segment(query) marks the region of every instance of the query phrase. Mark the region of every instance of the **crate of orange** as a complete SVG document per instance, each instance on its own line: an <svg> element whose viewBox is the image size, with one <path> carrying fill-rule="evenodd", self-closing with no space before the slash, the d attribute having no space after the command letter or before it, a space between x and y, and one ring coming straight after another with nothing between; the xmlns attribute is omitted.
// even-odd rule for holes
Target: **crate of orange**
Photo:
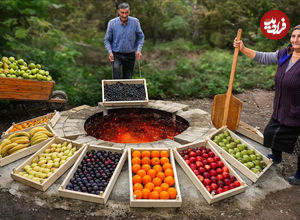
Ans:
<svg viewBox="0 0 300 220"><path fill-rule="evenodd" d="M173 153L170 148L131 148L128 152L129 175L130 189L130 207L181 207L182 202L177 175Z"/></svg>
<svg viewBox="0 0 300 220"><path fill-rule="evenodd" d="M26 121L24 121L17 123L12 123L12 124L1 136L9 134L22 130L32 127L48 124L53 127L56 124L60 117L60 112L55 110L53 113L49 113L45 115L30 119Z"/></svg>
<svg viewBox="0 0 300 220"><path fill-rule="evenodd" d="M238 175L226 161L218 151L214 149L210 142L206 141L201 141L195 142L177 147L173 150L175 158L178 163L182 168L209 204L213 203L238 194L243 192L247 189L247 185Z"/></svg>

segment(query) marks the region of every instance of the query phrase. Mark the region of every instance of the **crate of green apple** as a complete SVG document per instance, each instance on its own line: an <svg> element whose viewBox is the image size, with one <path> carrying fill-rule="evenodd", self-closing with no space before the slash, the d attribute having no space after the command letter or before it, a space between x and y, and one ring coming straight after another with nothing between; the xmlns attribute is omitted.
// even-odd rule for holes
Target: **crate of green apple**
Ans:
<svg viewBox="0 0 300 220"><path fill-rule="evenodd" d="M216 202L235 195L244 192L248 186L246 184L231 167L221 155L214 148L211 143L206 140L204 141L200 141L178 147L174 151L174 155L176 160L209 204Z"/></svg>
<svg viewBox="0 0 300 220"><path fill-rule="evenodd" d="M22 164L11 172L11 177L17 181L42 191L46 191L62 174L73 165L83 149L84 145L64 138L55 137L41 148L33 155Z"/></svg>
<svg viewBox="0 0 300 220"><path fill-rule="evenodd" d="M91 145L87 145L83 150L81 154L74 165L61 185L59 189L59 195L64 197L82 200L92 202L104 204L106 203L125 162L127 157L127 149L122 149L114 148L97 145L98 146Z"/></svg>
<svg viewBox="0 0 300 220"><path fill-rule="evenodd" d="M209 140L212 144L228 162L242 173L247 177L253 182L256 182L266 171L272 164L272 160L271 160L266 157L256 149L231 131L225 126L219 129L213 133L209 136Z"/></svg>

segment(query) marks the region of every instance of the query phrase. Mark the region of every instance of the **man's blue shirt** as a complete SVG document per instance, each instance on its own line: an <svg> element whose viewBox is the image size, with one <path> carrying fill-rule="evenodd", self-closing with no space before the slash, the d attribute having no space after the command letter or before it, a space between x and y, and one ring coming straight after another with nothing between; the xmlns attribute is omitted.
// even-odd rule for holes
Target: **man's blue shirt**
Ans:
<svg viewBox="0 0 300 220"><path fill-rule="evenodd" d="M129 53L137 51L141 51L144 41L144 36L138 19L130 16L128 16L128 19L126 25L122 25L122 23L119 17L113 19L109 21L106 34L104 38L104 42L106 50L110 53L112 52Z"/></svg>

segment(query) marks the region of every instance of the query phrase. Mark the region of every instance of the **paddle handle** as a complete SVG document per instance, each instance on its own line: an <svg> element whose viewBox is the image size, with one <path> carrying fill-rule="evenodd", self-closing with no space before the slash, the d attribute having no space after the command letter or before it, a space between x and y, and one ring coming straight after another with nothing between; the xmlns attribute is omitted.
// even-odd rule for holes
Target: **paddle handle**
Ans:
<svg viewBox="0 0 300 220"><path fill-rule="evenodd" d="M223 117L222 126L226 125L227 124L228 116L230 101L232 94L232 90L235 74L237 63L239 51L239 48L235 48L234 53L233 60L230 77L229 84L226 96L225 102L224 113ZM237 40L240 40L242 35L242 29L238 29L237 36Z"/></svg>

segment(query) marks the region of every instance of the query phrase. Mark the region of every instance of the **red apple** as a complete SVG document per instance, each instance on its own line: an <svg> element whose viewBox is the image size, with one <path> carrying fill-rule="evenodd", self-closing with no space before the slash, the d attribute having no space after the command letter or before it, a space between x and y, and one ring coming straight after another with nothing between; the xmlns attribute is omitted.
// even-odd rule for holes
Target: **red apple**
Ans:
<svg viewBox="0 0 300 220"><path fill-rule="evenodd" d="M216 170L218 174L222 174L223 172L221 168L217 168Z"/></svg>
<svg viewBox="0 0 300 220"><path fill-rule="evenodd" d="M211 186L212 190L216 190L218 187L219 186L215 183L212 183Z"/></svg>
<svg viewBox="0 0 300 220"><path fill-rule="evenodd" d="M216 176L217 174L216 170L213 169L209 171L210 176Z"/></svg>
<svg viewBox="0 0 300 220"><path fill-rule="evenodd" d="M188 154L188 151L187 150L183 150L184 155L185 154Z"/></svg>
<svg viewBox="0 0 300 220"><path fill-rule="evenodd" d="M196 153L194 151L190 151L189 153L189 157L196 157Z"/></svg>
<svg viewBox="0 0 300 220"><path fill-rule="evenodd" d="M213 158L215 162L220 161L220 157L216 156Z"/></svg>
<svg viewBox="0 0 300 220"><path fill-rule="evenodd" d="M184 156L184 159L189 159L189 157L186 153Z"/></svg>
<svg viewBox="0 0 300 220"><path fill-rule="evenodd" d="M207 178L206 177L203 181L204 186L210 185L211 184L211 180Z"/></svg>
<svg viewBox="0 0 300 220"><path fill-rule="evenodd" d="M201 146L200 149L202 151L207 149L203 146Z"/></svg>
<svg viewBox="0 0 300 220"><path fill-rule="evenodd" d="M232 182L229 186L230 189L234 189L235 188L235 184L233 183Z"/></svg>
<svg viewBox="0 0 300 220"><path fill-rule="evenodd" d="M216 183L217 182L217 178L215 176L211 176L210 179L213 183Z"/></svg>
<svg viewBox="0 0 300 220"><path fill-rule="evenodd" d="M218 181L223 179L223 175L220 174L219 173L216 177Z"/></svg>
<svg viewBox="0 0 300 220"><path fill-rule="evenodd" d="M201 174L205 172L205 168L202 166L203 167L199 167L198 169Z"/></svg>
<svg viewBox="0 0 300 220"><path fill-rule="evenodd" d="M229 186L224 186L223 189L224 191L228 191L230 189Z"/></svg>
<svg viewBox="0 0 300 220"><path fill-rule="evenodd" d="M217 163L213 162L210 164L212 169L217 169L218 166Z"/></svg>
<svg viewBox="0 0 300 220"><path fill-rule="evenodd" d="M209 157L214 157L216 155L211 151L207 154L209 154Z"/></svg>
<svg viewBox="0 0 300 220"><path fill-rule="evenodd" d="M197 149L196 151L196 155L199 156L201 156L201 150Z"/></svg>
<svg viewBox="0 0 300 220"><path fill-rule="evenodd" d="M186 159L185 161L187 164L188 165L192 164L191 163L190 160Z"/></svg>
<svg viewBox="0 0 300 220"><path fill-rule="evenodd" d="M213 158L209 157L210 158L207 158L208 163L210 163L214 162Z"/></svg>
<svg viewBox="0 0 300 220"><path fill-rule="evenodd" d="M240 182L239 181L235 181L234 183L235 187L239 187L240 186Z"/></svg>
<svg viewBox="0 0 300 220"><path fill-rule="evenodd" d="M224 181L224 182L228 187L231 183L231 182L229 178L225 178Z"/></svg>
<svg viewBox="0 0 300 220"><path fill-rule="evenodd" d="M229 178L229 173L227 172L223 172L222 174L224 179Z"/></svg>
<svg viewBox="0 0 300 220"><path fill-rule="evenodd" d="M200 156L196 156L196 160L199 161L203 161L203 158Z"/></svg>
<svg viewBox="0 0 300 220"><path fill-rule="evenodd" d="M203 173L204 178L210 178L210 176L209 171L208 173L207 171Z"/></svg>
<svg viewBox="0 0 300 220"><path fill-rule="evenodd" d="M190 157L189 159L192 163L196 162L196 157Z"/></svg>
<svg viewBox="0 0 300 220"><path fill-rule="evenodd" d="M218 194L223 193L225 191L223 189L219 187L216 191L217 191Z"/></svg>
<svg viewBox="0 0 300 220"><path fill-rule="evenodd" d="M199 171L196 169L193 170L193 171L195 175L199 175Z"/></svg>
<svg viewBox="0 0 300 220"><path fill-rule="evenodd" d="M222 168L224 165L225 164L221 161L217 161L217 163L218 167Z"/></svg>
<svg viewBox="0 0 300 220"><path fill-rule="evenodd" d="M222 187L222 189L225 185L224 181L222 180L221 180L216 183L220 186L218 187Z"/></svg>
<svg viewBox="0 0 300 220"><path fill-rule="evenodd" d="M202 162L204 165L208 164L208 162L205 158Z"/></svg>
<svg viewBox="0 0 300 220"><path fill-rule="evenodd" d="M205 166L204 164L204 167L207 171L210 170L211 166L210 168L210 165L206 164Z"/></svg>
<svg viewBox="0 0 300 220"><path fill-rule="evenodd" d="M209 155L207 153L203 153L202 156L202 157L207 158L208 158Z"/></svg>
<svg viewBox="0 0 300 220"><path fill-rule="evenodd" d="M211 188L208 184L206 187L206 189L207 189L209 193L213 190Z"/></svg>
<svg viewBox="0 0 300 220"><path fill-rule="evenodd" d="M230 178L231 182L235 182L237 180L235 176L231 175L230 174Z"/></svg>
<svg viewBox="0 0 300 220"><path fill-rule="evenodd" d="M192 149L190 148L188 148L187 150L188 154Z"/></svg>
<svg viewBox="0 0 300 220"><path fill-rule="evenodd" d="M223 172L225 172L229 173L229 171L228 167L224 166L222 168Z"/></svg>
<svg viewBox="0 0 300 220"><path fill-rule="evenodd" d="M204 179L205 178L201 175L197 175L197 177L202 183Z"/></svg>
<svg viewBox="0 0 300 220"><path fill-rule="evenodd" d="M195 163L197 167L203 167L203 163L199 161L196 161Z"/></svg>

